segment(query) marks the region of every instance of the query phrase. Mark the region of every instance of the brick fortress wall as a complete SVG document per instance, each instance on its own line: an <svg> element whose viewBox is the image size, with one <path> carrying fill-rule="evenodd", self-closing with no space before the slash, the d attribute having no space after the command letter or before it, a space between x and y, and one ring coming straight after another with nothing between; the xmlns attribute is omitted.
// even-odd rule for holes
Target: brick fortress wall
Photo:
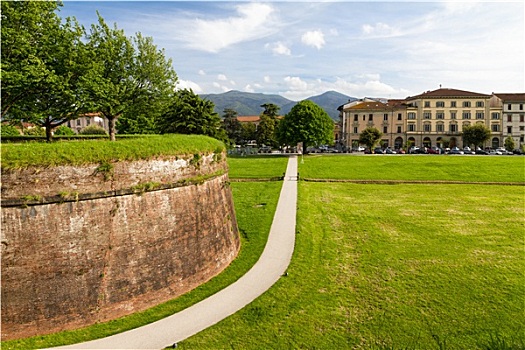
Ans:
<svg viewBox="0 0 525 350"><path fill-rule="evenodd" d="M148 308L176 297L196 287L219 273L236 257L240 244L227 172L225 154L191 157L72 167L35 168L2 172L2 259L1 282L2 340L13 339L71 329L109 320Z"/></svg>

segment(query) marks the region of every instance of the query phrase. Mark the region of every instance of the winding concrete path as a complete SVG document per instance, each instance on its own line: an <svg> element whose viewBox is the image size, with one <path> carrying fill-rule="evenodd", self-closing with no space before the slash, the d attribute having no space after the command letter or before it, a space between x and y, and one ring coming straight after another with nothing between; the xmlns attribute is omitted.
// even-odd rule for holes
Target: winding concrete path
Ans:
<svg viewBox="0 0 525 350"><path fill-rule="evenodd" d="M259 260L248 272L233 284L204 300L182 311L156 322L131 330L108 337L87 342L60 347L55 349L163 349L187 338L215 324L241 309L269 289L285 272L290 262L294 250L297 200L297 156L291 156L288 161L286 173L266 246Z"/></svg>

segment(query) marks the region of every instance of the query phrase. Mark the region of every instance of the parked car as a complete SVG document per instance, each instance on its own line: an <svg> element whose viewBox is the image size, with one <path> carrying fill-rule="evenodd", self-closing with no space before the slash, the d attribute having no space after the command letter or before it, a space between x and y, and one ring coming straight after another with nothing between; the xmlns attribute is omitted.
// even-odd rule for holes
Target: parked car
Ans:
<svg viewBox="0 0 525 350"><path fill-rule="evenodd" d="M433 146L435 147L432 147L428 149L427 148L427 153L430 154L442 154L442 152L440 148Z"/></svg>
<svg viewBox="0 0 525 350"><path fill-rule="evenodd" d="M365 151L365 147L360 146L352 148L352 151L362 152Z"/></svg>
<svg viewBox="0 0 525 350"><path fill-rule="evenodd" d="M272 151L271 147L267 146L261 146L263 147L259 148L258 153L271 153Z"/></svg>
<svg viewBox="0 0 525 350"><path fill-rule="evenodd" d="M488 152L484 150L479 147L477 147L475 151L475 154L480 155L487 155L488 153Z"/></svg>
<svg viewBox="0 0 525 350"><path fill-rule="evenodd" d="M388 148L385 149L384 154L396 154L397 152L388 147Z"/></svg>
<svg viewBox="0 0 525 350"><path fill-rule="evenodd" d="M374 154L384 154L384 152L382 148L380 147L376 147L374 150Z"/></svg>
<svg viewBox="0 0 525 350"><path fill-rule="evenodd" d="M511 155L514 153L507 151L504 147L500 147L495 150L498 151L503 155Z"/></svg>
<svg viewBox="0 0 525 350"><path fill-rule="evenodd" d="M464 152L457 147L453 147L450 151L449 154L464 154Z"/></svg>
<svg viewBox="0 0 525 350"><path fill-rule="evenodd" d="M471 150L471 148L467 146L466 145L463 149L464 154L475 154L475 152Z"/></svg>
<svg viewBox="0 0 525 350"><path fill-rule="evenodd" d="M512 153L516 155L521 155L525 154L520 150L522 149L514 149Z"/></svg>
<svg viewBox="0 0 525 350"><path fill-rule="evenodd" d="M492 149L493 150L491 150L487 153L490 155L502 155L502 153L500 151Z"/></svg>

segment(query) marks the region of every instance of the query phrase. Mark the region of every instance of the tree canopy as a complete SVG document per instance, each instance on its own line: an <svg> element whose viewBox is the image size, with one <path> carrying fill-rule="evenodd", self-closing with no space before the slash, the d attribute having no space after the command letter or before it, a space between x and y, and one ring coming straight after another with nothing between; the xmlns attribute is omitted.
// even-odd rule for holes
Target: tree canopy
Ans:
<svg viewBox="0 0 525 350"><path fill-rule="evenodd" d="M376 128L372 127L368 127L363 130L359 136L359 140L358 138L359 143L365 145L368 149L372 150L377 143L381 138L382 137L382 133Z"/></svg>
<svg viewBox="0 0 525 350"><path fill-rule="evenodd" d="M236 111L232 109L226 108L223 112L223 127L230 142L234 144L242 144L242 132L243 130L241 122L238 120Z"/></svg>
<svg viewBox="0 0 525 350"><path fill-rule="evenodd" d="M92 68L86 80L89 86L88 91L92 99L96 104L96 110L109 120L110 139L114 141L116 129L115 125L116 119L124 115L133 118L132 114L141 116L148 115L146 123L151 122L155 115L160 115L167 107L168 102L172 97L177 77L171 65L171 60L166 59L163 50L158 50L150 37L143 37L139 32L132 40L125 36L124 31L117 28L116 23L112 28L106 24L103 18L98 16L99 23L92 25L88 45L93 55Z"/></svg>
<svg viewBox="0 0 525 350"><path fill-rule="evenodd" d="M491 133L490 129L483 124L475 124L475 125L463 127L462 137L464 145L472 145L475 147L479 147L483 146L484 142L490 139Z"/></svg>
<svg viewBox="0 0 525 350"><path fill-rule="evenodd" d="M306 151L307 147L313 145L332 144L334 139L334 122L326 112L319 106L313 102L308 100L304 100L296 104L280 123L277 134L279 142L288 145L295 145L301 142L303 143L303 150Z"/></svg>
<svg viewBox="0 0 525 350"><path fill-rule="evenodd" d="M108 119L111 139L115 138L115 122L118 117L123 117L122 132L136 132L142 129L152 133L155 129L155 117L163 113L173 94L177 78L172 66L172 62L166 58L163 50L158 50L151 37L144 37L139 33L129 38L115 25L111 27L98 15L98 24L92 25L89 35L72 17L61 20L57 13L61 3L56 1L2 1L1 6L1 37L2 41L1 60L1 75L2 119L14 122L27 121L46 128L47 138L51 138L51 129L73 119L77 119L87 112L97 112Z"/></svg>
<svg viewBox="0 0 525 350"><path fill-rule="evenodd" d="M212 101L202 99L190 89L177 90L166 112L158 118L159 133L201 134L212 137L222 141L226 141L226 134L221 124L221 119L214 111L215 106Z"/></svg>
<svg viewBox="0 0 525 350"><path fill-rule="evenodd" d="M1 53L2 63L2 118L6 120L31 122L46 129L47 140L51 139L51 130L69 120L77 118L88 109L89 103L84 93L83 77L88 69L88 56L82 38L85 30L73 19L67 18L63 24L56 13L59 6L57 2L12 1L14 2L2 2L2 49Z"/></svg>

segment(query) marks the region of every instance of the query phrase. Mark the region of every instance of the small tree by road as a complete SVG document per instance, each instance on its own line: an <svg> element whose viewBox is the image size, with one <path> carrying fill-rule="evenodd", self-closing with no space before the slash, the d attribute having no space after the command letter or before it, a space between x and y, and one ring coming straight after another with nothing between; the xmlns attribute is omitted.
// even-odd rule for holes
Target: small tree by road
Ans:
<svg viewBox="0 0 525 350"><path fill-rule="evenodd" d="M482 147L485 142L490 139L491 133L490 129L483 124L475 124L477 125L467 126L463 127L462 137L464 145L473 145L475 149L477 147Z"/></svg>
<svg viewBox="0 0 525 350"><path fill-rule="evenodd" d="M372 127L367 127L367 128L363 130L359 136L359 143L365 145L368 149L372 150L377 143L381 138L383 134L376 128Z"/></svg>
<svg viewBox="0 0 525 350"><path fill-rule="evenodd" d="M512 152L515 148L515 142L511 135L508 135L504 142L504 146L507 151Z"/></svg>

